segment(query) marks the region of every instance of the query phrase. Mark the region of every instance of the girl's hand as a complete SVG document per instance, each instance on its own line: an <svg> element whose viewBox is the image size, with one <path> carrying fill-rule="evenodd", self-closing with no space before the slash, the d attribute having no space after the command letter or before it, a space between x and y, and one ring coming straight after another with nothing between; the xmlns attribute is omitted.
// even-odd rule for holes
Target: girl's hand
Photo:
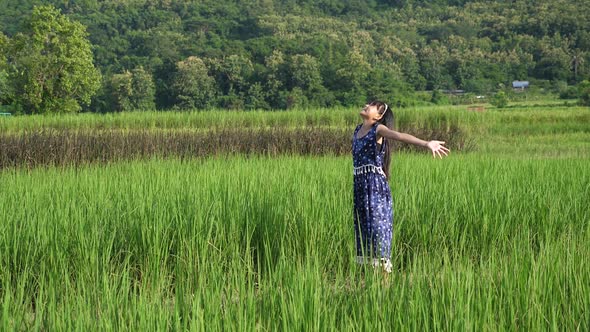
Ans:
<svg viewBox="0 0 590 332"><path fill-rule="evenodd" d="M438 155L442 160L443 157L443 153L446 157L450 151L449 149L443 146L446 143L443 141L439 141L433 140L428 142L426 146L431 150L434 158Z"/></svg>

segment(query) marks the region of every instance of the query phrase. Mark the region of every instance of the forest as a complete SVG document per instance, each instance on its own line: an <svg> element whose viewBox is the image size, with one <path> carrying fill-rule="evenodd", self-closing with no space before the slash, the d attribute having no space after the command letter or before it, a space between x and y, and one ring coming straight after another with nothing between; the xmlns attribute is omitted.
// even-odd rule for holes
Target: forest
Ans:
<svg viewBox="0 0 590 332"><path fill-rule="evenodd" d="M534 1L528 0L500 1L436 0L430 1L378 0L282 0L235 1L187 0L3 0L0 4L0 104L6 110L18 113L75 112L113 112L131 110L176 109L281 109L359 105L375 98L386 100L397 106L411 105L421 100L416 92L459 89L474 94L490 94L510 87L513 80L528 80L532 86L567 95L576 93L574 87L590 77L590 67L587 59L590 49L590 1Z"/></svg>

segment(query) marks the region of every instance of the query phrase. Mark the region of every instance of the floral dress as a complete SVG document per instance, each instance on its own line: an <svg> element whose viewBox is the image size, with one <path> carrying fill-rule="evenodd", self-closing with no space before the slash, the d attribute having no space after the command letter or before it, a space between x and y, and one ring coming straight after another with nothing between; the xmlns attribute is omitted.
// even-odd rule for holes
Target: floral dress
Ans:
<svg viewBox="0 0 590 332"><path fill-rule="evenodd" d="M352 144L354 187L354 221L357 255L357 262L374 264L373 266L382 265L388 272L392 271L390 261L393 220L392 199L389 185L382 168L385 155L385 147L387 140L383 138L383 144L377 144L377 135L376 131L378 124L377 122L364 137L356 137L362 125L358 125L354 132Z"/></svg>

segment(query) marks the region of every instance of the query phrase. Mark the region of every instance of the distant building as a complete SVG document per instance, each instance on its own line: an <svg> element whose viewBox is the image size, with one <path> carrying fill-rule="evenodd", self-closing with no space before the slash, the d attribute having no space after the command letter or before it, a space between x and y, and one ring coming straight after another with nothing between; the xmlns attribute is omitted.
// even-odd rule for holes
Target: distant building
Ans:
<svg viewBox="0 0 590 332"><path fill-rule="evenodd" d="M515 89L524 90L524 89L529 87L529 81L513 81L512 84L513 89Z"/></svg>

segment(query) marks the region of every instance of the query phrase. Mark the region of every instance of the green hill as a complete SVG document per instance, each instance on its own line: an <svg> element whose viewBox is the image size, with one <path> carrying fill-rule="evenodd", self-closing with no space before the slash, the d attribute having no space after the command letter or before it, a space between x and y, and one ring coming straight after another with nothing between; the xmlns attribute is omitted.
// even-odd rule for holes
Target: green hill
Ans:
<svg viewBox="0 0 590 332"><path fill-rule="evenodd" d="M562 88L590 77L590 67L587 59L590 49L590 1L459 1L331 1L208 1L166 0L102 1L94 0L72 1L63 0L37 1L4 0L0 4L0 30L10 39L23 30L35 4L52 4L68 17L85 25L92 43L95 63L103 75L103 88L94 98L90 110L101 111L126 108L114 102L112 85L125 77L116 76L141 67L151 76L154 86L155 105L159 108L203 108L212 106L230 108L283 108L313 106L357 105L371 98L381 98L403 105L414 102L413 90L460 89L479 94L492 92L514 80L529 80L536 86Z"/></svg>

